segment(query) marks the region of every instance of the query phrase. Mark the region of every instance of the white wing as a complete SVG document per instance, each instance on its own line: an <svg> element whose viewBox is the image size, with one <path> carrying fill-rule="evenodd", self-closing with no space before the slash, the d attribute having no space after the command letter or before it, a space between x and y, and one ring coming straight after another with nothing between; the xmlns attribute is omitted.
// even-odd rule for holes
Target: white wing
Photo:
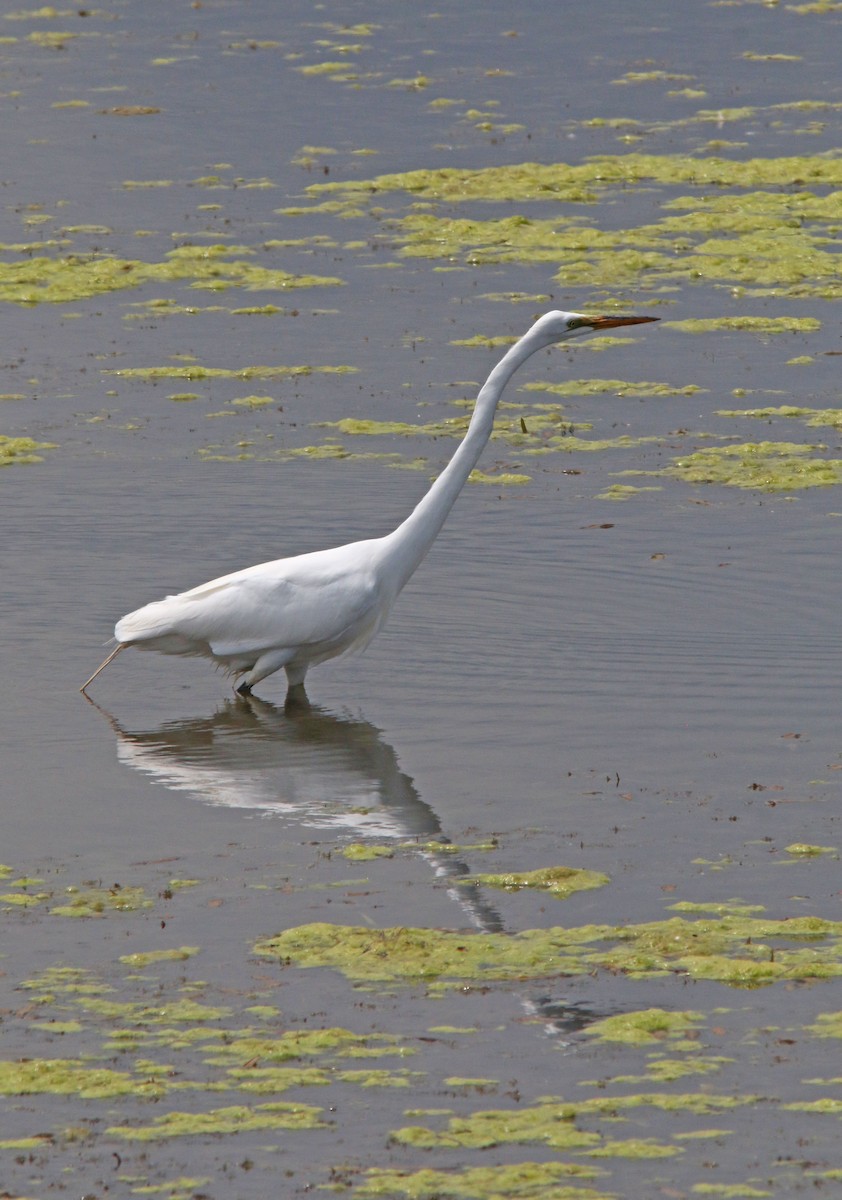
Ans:
<svg viewBox="0 0 842 1200"><path fill-rule="evenodd" d="M371 551L375 542L359 542L346 546L257 565L150 604L120 619L114 631L119 642L141 644L170 653L209 653L220 659L246 657L268 649L324 647L329 653L338 653L373 635L387 611Z"/></svg>

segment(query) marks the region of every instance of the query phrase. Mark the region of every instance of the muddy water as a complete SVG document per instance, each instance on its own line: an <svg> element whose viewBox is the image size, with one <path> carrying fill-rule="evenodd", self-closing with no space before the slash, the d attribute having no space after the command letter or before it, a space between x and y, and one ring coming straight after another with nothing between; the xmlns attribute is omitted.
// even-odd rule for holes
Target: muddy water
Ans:
<svg viewBox="0 0 842 1200"><path fill-rule="evenodd" d="M707 1185L782 1196L835 1177L840 954L839 486L801 486L840 459L834 207L840 15L778 6L647 7L644 20L609 2L597 23L561 10L397 14L386 4L319 7L211 4L165 14L112 2L92 11L3 16L4 131L2 434L41 442L40 461L2 471L5 553L2 718L2 1185L13 1196L140 1194L266 1197L331 1185L352 1195L689 1195ZM406 513L453 450L462 407L502 350L466 340L516 336L551 306L647 312L663 320L637 337L538 356L506 398L516 405L480 464L493 481L470 485L379 639L363 655L312 672L309 710L285 711L278 678L245 703L206 664L125 653L82 699L77 688L101 659L115 618L145 601L250 563L387 531ZM585 163L600 154L616 182L578 181L588 194L529 192L530 169L436 193L442 179L383 180L396 172ZM560 899L538 886L504 890L469 878L562 866L602 873L610 882ZM740 446L735 473L704 483L682 474L694 453ZM400 931L462 931L465 947L429 943L415 961ZM319 961L312 949L351 925L372 940ZM298 940L279 957L254 946L286 930ZM735 182L721 165L755 160L757 178ZM371 180L361 196L306 189ZM704 226L722 196L733 199L724 225ZM533 939L557 926L570 931L538 954ZM782 484L781 458L815 464ZM572 394L522 388L584 381ZM751 331L748 320L781 321L783 332ZM730 319L688 334L678 321ZM470 938L491 936L477 967ZM402 436L372 422L425 426Z"/></svg>

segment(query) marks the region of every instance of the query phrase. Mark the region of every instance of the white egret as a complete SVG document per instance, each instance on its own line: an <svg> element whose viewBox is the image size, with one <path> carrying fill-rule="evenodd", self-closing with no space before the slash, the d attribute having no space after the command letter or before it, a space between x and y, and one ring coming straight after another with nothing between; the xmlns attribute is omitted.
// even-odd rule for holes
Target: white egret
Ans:
<svg viewBox="0 0 842 1200"><path fill-rule="evenodd" d="M365 648L384 623L399 593L427 554L491 435L496 407L513 373L537 350L584 335L658 320L648 316L591 316L555 310L539 318L494 367L478 395L468 429L451 460L409 516L387 536L255 565L148 604L118 620L114 631L118 645L81 688L82 692L126 645L176 655L198 655L211 659L240 681L236 691L248 695L254 685L284 667L291 693L303 684L308 668L344 653Z"/></svg>

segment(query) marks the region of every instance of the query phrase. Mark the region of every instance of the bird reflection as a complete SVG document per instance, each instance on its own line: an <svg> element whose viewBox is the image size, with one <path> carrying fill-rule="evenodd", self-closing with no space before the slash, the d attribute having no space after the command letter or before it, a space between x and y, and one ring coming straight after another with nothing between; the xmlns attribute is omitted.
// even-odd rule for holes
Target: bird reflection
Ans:
<svg viewBox="0 0 842 1200"><path fill-rule="evenodd" d="M208 804L274 816L312 828L325 829L359 838L396 839L417 842L417 851L458 904L472 926L483 932L505 933L503 919L470 878L470 869L449 846L436 811L421 798L412 779L401 769L395 751L375 726L346 712L336 713L310 703L303 694L288 698L283 709L253 695L228 699L209 717L168 722L153 730L129 731L91 699L90 703L107 719L116 736L118 761L171 789L186 792ZM592 1011L545 996L520 997L526 1012L544 1021L547 1032L569 1034L594 1020Z"/></svg>
<svg viewBox="0 0 842 1200"><path fill-rule="evenodd" d="M208 804L277 816L310 828L328 829L360 838L415 839L420 853L451 888L473 925L486 932L502 932L503 921L474 884L467 882L469 867L450 850L435 810L420 797L413 781L400 767L395 751L371 722L311 704L302 693L280 708L253 695L228 699L209 717L168 722L154 730L130 731L93 701L88 700L109 722L117 738L118 760L172 790L187 792Z"/></svg>

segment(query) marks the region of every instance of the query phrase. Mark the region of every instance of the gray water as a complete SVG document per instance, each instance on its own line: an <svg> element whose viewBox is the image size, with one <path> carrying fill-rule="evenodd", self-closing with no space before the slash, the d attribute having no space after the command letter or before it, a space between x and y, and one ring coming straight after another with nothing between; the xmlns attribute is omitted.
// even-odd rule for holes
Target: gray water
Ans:
<svg viewBox="0 0 842 1200"><path fill-rule="evenodd" d="M764 917L842 919L838 850L805 857L786 846L839 847L840 489L773 493L616 473L658 469L705 437L818 441L839 459L839 430L727 422L716 410L782 404L838 408L838 307L831 299L754 297L706 280L565 287L551 262L475 263L467 253L448 263L403 256L395 222L411 210L412 195L388 192L356 220L317 210L307 185L418 169L584 161L593 154L701 154L712 136L730 140L725 157L838 154L838 110L779 107L804 99L838 106L839 15L763 5L467 5L440 12L382 4L140 6L109 0L94 11L0 20L4 104L1 234L6 262L66 254L161 263L172 247L229 243L266 268L341 278L343 287L211 291L167 278L60 302L4 305L1 434L56 444L39 463L2 471L5 542L2 716L2 999L2 1183L9 1196L89 1195L290 1196L327 1186L362 1197L375 1169L450 1171L450 1180L386 1181L377 1195L556 1196L547 1177L484 1181L467 1169L564 1162L606 1173L563 1180L576 1196L694 1195L708 1185L744 1189L726 1194L790 1196L838 1178L838 1039L818 1036L818 1017L841 1009L834 934L815 942L833 968L744 990L682 970L633 978L621 968L436 991L428 981L357 988L336 970L287 967L252 954L254 940L309 923L498 931L667 921L675 903L756 905ZM765 337L722 329L689 336L664 323L616 347L538 355L516 384L594 376L702 387L695 395L563 397L566 418L602 437L652 438L628 449L528 460L502 442L488 447L483 470L529 470L528 486L470 485L381 635L364 654L312 671L309 712L284 714L280 676L245 703L203 662L124 653L90 689L97 708L78 695L122 612L244 565L388 531L405 515L454 448L449 438L344 439L348 459L282 458L275 451L324 443L323 422L346 418L426 423L454 415L502 351L453 345L476 334L519 336L537 312L557 305L587 311L616 306L669 320L744 315L818 317L822 329ZM340 1072L370 1059L318 1058L322 1085L249 1095L211 1065L205 1042L114 1043L115 1030L145 1030L145 1010L187 998L228 1010L209 1029L328 1030L397 1037L405 1056L371 1060L401 1086L360 1087ZM736 1108L648 1107L577 1117L601 1156L533 1140L425 1149L393 1140L395 1130L488 1110L523 1111L549 1095L571 1102L651 1093L732 1098ZM118 1133L178 1113L280 1101L319 1106L324 1126L127 1140ZM559 866L602 871L611 884L566 899L468 886L465 874ZM254 365L354 366L356 373L283 379L138 379L108 372L187 361L233 369ZM589 1038L593 1021L652 1008L699 1014L689 1044L664 1033L643 1046ZM631 187L596 196L585 215L602 230L644 225L689 185ZM128 1074L123 1091L19 1084L17 1064L44 1058ZM478 220L516 215L574 221L580 209L549 201L434 205L436 214ZM67 919L51 911L86 887L143 890L150 906ZM197 957L130 970L121 955L196 946ZM699 109L752 108L721 130L682 120ZM295 69L339 56L360 74L350 82ZM356 456L369 450L427 459L419 472ZM85 1009L68 979L132 1010ZM600 497L616 481L658 487L617 504ZM633 145L592 117L634 119L642 133ZM360 863L341 854L353 842L389 848L391 856ZM691 1063L687 1073L659 1082L658 1058ZM454 855L421 846L443 838L465 848ZM196 310L173 313L143 305L157 298ZM282 311L265 316L230 311L269 303ZM260 408L233 405L250 394L273 399ZM513 402L552 400L511 388ZM662 76L617 84L629 71Z"/></svg>

